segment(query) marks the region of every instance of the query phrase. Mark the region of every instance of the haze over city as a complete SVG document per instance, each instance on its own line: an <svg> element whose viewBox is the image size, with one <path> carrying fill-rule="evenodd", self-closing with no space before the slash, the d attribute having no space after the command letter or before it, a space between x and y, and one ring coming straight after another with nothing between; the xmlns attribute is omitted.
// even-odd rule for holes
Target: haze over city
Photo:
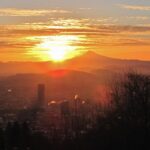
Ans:
<svg viewBox="0 0 150 150"><path fill-rule="evenodd" d="M150 14L150 1L145 0L62 0L0 0L0 150L113 150L145 150L150 149Z"/></svg>

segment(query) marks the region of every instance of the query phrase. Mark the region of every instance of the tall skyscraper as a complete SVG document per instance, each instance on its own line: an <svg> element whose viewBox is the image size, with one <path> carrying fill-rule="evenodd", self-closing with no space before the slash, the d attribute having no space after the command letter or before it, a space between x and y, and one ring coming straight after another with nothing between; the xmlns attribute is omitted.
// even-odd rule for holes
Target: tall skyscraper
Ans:
<svg viewBox="0 0 150 150"><path fill-rule="evenodd" d="M38 88L37 99L38 106L40 107L44 106L45 102L45 85L43 84L38 84Z"/></svg>

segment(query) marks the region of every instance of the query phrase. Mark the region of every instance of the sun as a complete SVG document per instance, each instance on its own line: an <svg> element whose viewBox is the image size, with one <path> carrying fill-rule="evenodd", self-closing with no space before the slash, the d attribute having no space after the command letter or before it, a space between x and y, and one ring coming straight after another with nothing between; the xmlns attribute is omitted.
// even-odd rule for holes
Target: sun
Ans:
<svg viewBox="0 0 150 150"><path fill-rule="evenodd" d="M40 37L40 45L39 43L33 51L32 49L32 53L39 56L42 60L50 60L54 62L62 62L66 60L74 57L80 54L80 53L77 46L74 45L74 42L77 42L79 39L79 37L71 35L61 35L57 36L48 36Z"/></svg>
<svg viewBox="0 0 150 150"><path fill-rule="evenodd" d="M48 53L51 59L52 60L56 62L58 62L63 61L67 59L69 54L71 54L71 52L74 52L74 49L70 48L72 47L64 46L59 47L61 46L51 46L51 48L49 52Z"/></svg>
<svg viewBox="0 0 150 150"><path fill-rule="evenodd" d="M56 46L52 47L52 48L49 52L50 56L53 61L63 61L65 58L66 52L65 48L62 48Z"/></svg>

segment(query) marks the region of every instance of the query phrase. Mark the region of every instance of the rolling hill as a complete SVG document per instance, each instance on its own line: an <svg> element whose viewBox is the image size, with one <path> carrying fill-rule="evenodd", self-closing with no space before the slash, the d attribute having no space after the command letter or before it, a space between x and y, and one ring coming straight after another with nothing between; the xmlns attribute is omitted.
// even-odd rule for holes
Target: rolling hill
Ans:
<svg viewBox="0 0 150 150"><path fill-rule="evenodd" d="M111 58L104 56L98 54L93 52L87 52L85 54L75 58L69 60L63 63L43 62L9 62L5 63L1 62L0 65L0 75L11 75L19 73L45 73L50 71L51 70L64 69L71 70L75 70L87 72L94 72L97 70L101 70L99 69L106 70L116 72L123 72L127 70L136 70L143 73L150 73L150 61L131 60L127 60Z"/></svg>

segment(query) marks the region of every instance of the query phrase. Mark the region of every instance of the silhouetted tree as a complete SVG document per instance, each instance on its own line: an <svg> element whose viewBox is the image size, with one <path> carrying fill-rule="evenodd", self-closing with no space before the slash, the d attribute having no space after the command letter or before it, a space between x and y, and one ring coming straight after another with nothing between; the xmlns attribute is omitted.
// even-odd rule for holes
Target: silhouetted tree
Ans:
<svg viewBox="0 0 150 150"><path fill-rule="evenodd" d="M15 149L15 147L20 148L21 144L21 130L20 126L18 122L14 122L13 126L12 127L12 133L11 131L12 135L11 134L12 141L12 145Z"/></svg>
<svg viewBox="0 0 150 150"><path fill-rule="evenodd" d="M27 122L24 122L21 127L21 139L22 143L21 141L22 145L22 149L26 149L30 147L31 141L31 131L29 127Z"/></svg>
<svg viewBox="0 0 150 150"><path fill-rule="evenodd" d="M10 122L8 122L5 130L5 144L6 150L10 150L12 147L12 141L13 143L12 138L13 138L12 135L12 123Z"/></svg>
<svg viewBox="0 0 150 150"><path fill-rule="evenodd" d="M4 137L4 133L2 128L0 128L0 150L4 150L5 148L4 141L5 143Z"/></svg>
<svg viewBox="0 0 150 150"><path fill-rule="evenodd" d="M114 121L113 121L116 125L118 129L121 128L123 134L123 130L125 131L124 135L122 135L127 137L125 140L129 142L130 141L131 143L127 145L134 145L134 148L141 146L147 146L149 138L149 134L150 122L149 117L150 119L150 76L141 74L133 73L128 73L125 77L123 81L119 81L118 83L114 85L111 95L112 95L112 104Z"/></svg>

